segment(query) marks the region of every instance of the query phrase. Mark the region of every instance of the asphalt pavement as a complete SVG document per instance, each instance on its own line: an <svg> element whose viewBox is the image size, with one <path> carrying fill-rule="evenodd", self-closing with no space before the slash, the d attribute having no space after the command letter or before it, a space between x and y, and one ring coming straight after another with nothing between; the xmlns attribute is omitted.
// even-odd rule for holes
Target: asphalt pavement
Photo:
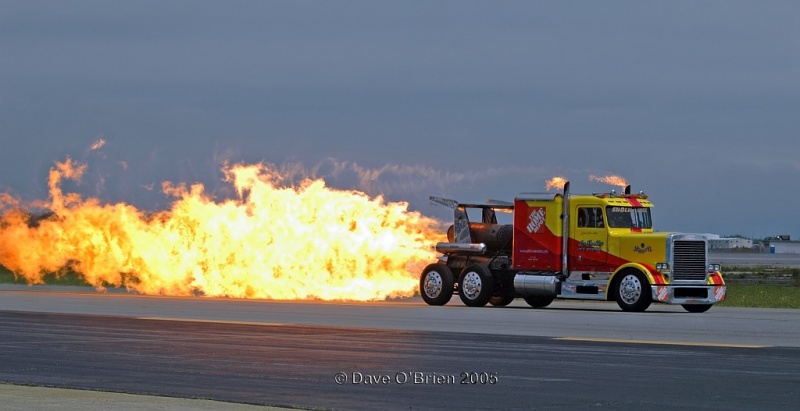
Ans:
<svg viewBox="0 0 800 411"><path fill-rule="evenodd" d="M412 331L274 324L243 324L50 313L4 312L0 312L0 381L56 387L258 404L289 408L362 410L455 409L581 409L601 407L620 409L793 409L800 401L800 348L762 347L730 347L704 344L650 343L448 332ZM54 403L64 400L50 397Z"/></svg>

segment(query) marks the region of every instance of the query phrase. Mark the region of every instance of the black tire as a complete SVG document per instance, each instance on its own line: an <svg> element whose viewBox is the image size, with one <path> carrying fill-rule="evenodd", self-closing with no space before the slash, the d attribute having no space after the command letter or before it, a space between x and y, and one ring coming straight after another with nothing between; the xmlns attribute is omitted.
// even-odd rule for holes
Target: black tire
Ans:
<svg viewBox="0 0 800 411"><path fill-rule="evenodd" d="M499 307L503 307L508 305L515 299L514 295L510 294L503 295L493 296L489 299L489 303L493 306Z"/></svg>
<svg viewBox="0 0 800 411"><path fill-rule="evenodd" d="M420 280L420 285L419 290L422 297L425 302L430 305L439 306L447 304L452 297L454 286L454 279L450 268L443 264L429 264L423 271Z"/></svg>
<svg viewBox="0 0 800 411"><path fill-rule="evenodd" d="M549 305L554 301L555 297L553 296L531 296L525 298L526 303L530 306L534 308L543 308Z"/></svg>
<svg viewBox="0 0 800 411"><path fill-rule="evenodd" d="M645 276L639 270L626 270L619 273L617 278L615 279L613 288L615 295L616 302L623 311L632 312L643 312L649 307L652 301L652 294L650 285Z"/></svg>
<svg viewBox="0 0 800 411"><path fill-rule="evenodd" d="M461 273L459 277L459 296L464 304L471 307L481 307L486 305L492 297L493 289L493 279L487 266L483 264L473 264L465 268Z"/></svg>
<svg viewBox="0 0 800 411"><path fill-rule="evenodd" d="M712 304L682 304L682 307L687 311L691 313L702 313L707 311L711 308Z"/></svg>

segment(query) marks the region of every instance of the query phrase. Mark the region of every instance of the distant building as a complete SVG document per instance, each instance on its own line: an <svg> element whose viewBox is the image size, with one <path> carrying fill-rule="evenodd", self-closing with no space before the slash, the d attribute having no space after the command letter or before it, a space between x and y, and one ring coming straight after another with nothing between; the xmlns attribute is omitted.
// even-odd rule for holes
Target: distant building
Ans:
<svg viewBox="0 0 800 411"><path fill-rule="evenodd" d="M770 253L783 254L800 254L800 241L788 241L774 240L770 242Z"/></svg>
<svg viewBox="0 0 800 411"><path fill-rule="evenodd" d="M741 238L712 238L708 240L709 248L713 250L734 249L753 249L753 240L749 239Z"/></svg>

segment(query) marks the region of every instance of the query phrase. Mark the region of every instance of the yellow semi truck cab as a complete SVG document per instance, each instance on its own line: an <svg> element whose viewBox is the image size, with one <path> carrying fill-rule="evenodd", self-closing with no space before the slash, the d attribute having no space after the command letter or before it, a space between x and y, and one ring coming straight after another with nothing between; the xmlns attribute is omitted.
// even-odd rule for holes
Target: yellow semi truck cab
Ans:
<svg viewBox="0 0 800 411"><path fill-rule="evenodd" d="M654 232L651 214L652 203L642 194L621 194L570 195L568 208L571 219L568 223L569 243L567 271L561 286L560 298L615 300L626 310L639 311L647 308L651 301L683 305L689 312L705 311L714 303L724 300L726 290L718 265L709 264L707 256L707 240L704 235L681 233Z"/></svg>

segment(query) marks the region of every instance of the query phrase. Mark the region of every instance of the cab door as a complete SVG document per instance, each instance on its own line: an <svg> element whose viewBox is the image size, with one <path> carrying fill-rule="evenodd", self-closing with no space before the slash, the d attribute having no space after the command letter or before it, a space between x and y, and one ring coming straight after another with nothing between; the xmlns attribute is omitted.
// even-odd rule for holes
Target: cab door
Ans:
<svg viewBox="0 0 800 411"><path fill-rule="evenodd" d="M602 207L596 206L577 206L573 211L575 218L571 219L570 258L571 271L596 271L606 265L608 258L608 235Z"/></svg>

